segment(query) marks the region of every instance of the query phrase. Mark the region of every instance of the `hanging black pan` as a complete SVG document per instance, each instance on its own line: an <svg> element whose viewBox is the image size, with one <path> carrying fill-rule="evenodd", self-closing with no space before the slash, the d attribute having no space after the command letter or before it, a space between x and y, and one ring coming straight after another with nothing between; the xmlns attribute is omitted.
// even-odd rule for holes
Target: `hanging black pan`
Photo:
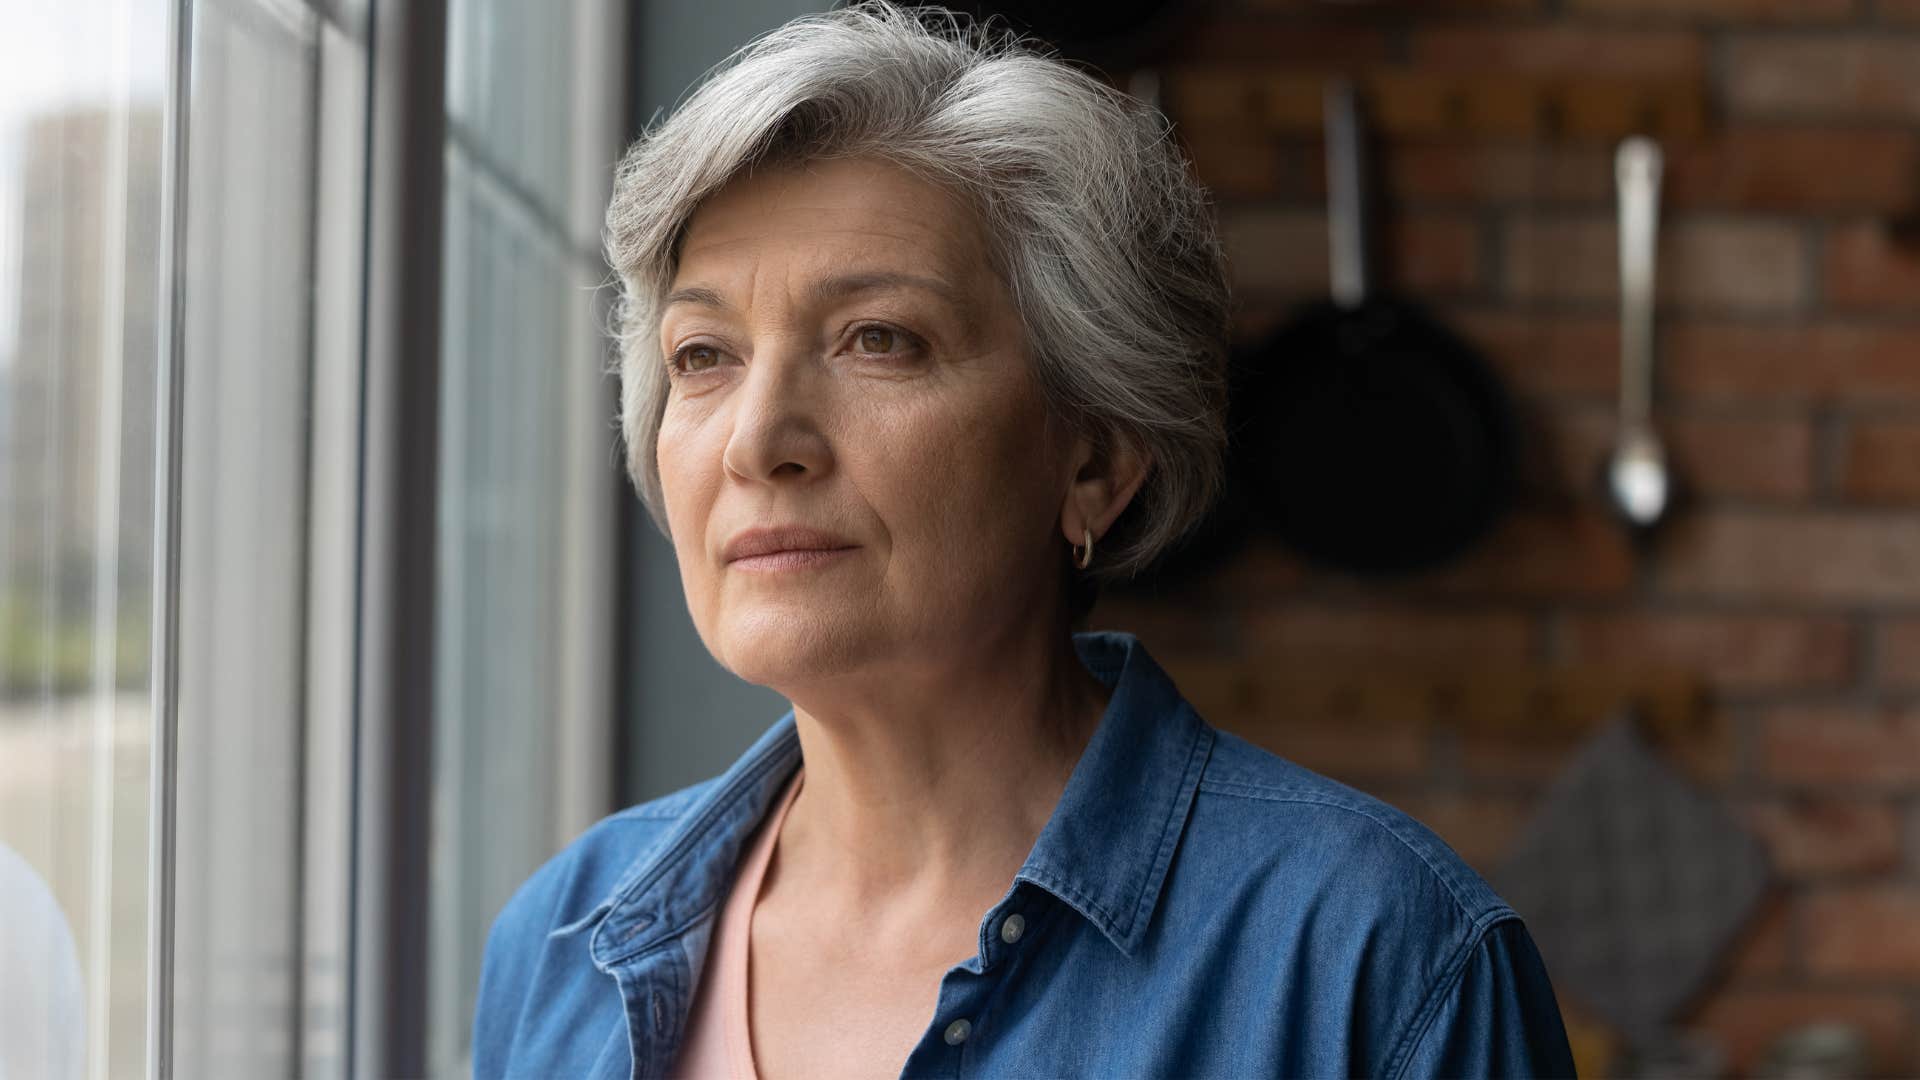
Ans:
<svg viewBox="0 0 1920 1080"><path fill-rule="evenodd" d="M1335 82L1326 95L1333 296L1303 309L1252 357L1257 373L1248 406L1260 419L1248 435L1253 467L1262 479L1255 505L1281 540L1313 563L1357 574L1403 574L1437 567L1461 554L1488 531L1511 502L1516 472L1517 427L1509 399L1490 369L1474 350L1414 303L1376 291L1370 278L1362 124L1353 86Z"/></svg>

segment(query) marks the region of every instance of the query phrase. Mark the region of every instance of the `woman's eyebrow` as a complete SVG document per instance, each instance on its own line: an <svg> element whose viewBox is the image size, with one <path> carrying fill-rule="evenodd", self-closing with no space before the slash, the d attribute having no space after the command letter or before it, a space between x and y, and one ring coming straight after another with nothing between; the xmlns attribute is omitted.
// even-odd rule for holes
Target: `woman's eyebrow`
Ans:
<svg viewBox="0 0 1920 1080"><path fill-rule="evenodd" d="M960 291L940 278L898 271L870 271L838 275L813 283L807 289L808 296L815 304L840 299L860 293L905 288L932 293L956 309L962 309L966 306Z"/></svg>
<svg viewBox="0 0 1920 1080"><path fill-rule="evenodd" d="M669 293L662 304L662 309L681 303L686 303L718 309L726 309L730 306L717 290L702 286L691 286L677 289Z"/></svg>
<svg viewBox="0 0 1920 1080"><path fill-rule="evenodd" d="M899 289L912 289L930 293L957 310L965 310L967 305L959 290L941 278L900 271L869 271L832 276L809 284L805 291L810 303L821 304L863 293ZM707 286L693 285L672 290L663 300L662 310L677 304L689 304L724 311L733 307L718 290Z"/></svg>

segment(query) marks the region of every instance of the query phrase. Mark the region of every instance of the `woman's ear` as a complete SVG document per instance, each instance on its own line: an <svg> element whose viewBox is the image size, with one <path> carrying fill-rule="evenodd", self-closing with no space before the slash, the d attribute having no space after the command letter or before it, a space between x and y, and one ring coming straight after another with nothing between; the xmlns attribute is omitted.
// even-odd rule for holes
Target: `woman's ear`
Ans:
<svg viewBox="0 0 1920 1080"><path fill-rule="evenodd" d="M1090 530L1096 541L1104 535L1133 499L1151 467L1151 459L1142 449L1126 440L1113 439L1100 446L1085 437L1076 438L1073 453L1074 471L1061 511L1060 528L1070 544L1079 545L1083 540L1083 529Z"/></svg>

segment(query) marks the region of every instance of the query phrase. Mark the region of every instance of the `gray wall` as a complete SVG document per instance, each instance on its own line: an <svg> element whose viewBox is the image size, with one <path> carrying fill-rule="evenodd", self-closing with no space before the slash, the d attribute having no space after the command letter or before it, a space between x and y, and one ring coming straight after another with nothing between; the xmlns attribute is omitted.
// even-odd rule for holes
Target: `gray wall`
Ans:
<svg viewBox="0 0 1920 1080"><path fill-rule="evenodd" d="M672 548L640 510L633 551L636 624L630 678L635 679L629 737L628 792L636 801L652 798L721 772L789 706L774 692L744 683L719 666L700 641L689 618ZM642 117L668 110L707 69L747 40L795 16L830 6L823 0L681 0L648 0L636 9L642 20L639 45Z"/></svg>

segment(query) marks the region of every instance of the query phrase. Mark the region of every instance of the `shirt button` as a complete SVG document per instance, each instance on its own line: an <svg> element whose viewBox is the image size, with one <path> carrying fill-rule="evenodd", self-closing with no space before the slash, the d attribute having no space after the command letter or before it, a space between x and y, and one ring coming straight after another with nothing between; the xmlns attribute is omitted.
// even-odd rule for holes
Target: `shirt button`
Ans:
<svg viewBox="0 0 1920 1080"><path fill-rule="evenodd" d="M1010 944L1017 943L1024 931L1025 920L1021 914L1016 913L1008 916L1003 922L1000 935L1005 943Z"/></svg>
<svg viewBox="0 0 1920 1080"><path fill-rule="evenodd" d="M945 1040L949 1045L958 1046L968 1038L971 1028L970 1022L963 1018L954 1021L945 1031Z"/></svg>

